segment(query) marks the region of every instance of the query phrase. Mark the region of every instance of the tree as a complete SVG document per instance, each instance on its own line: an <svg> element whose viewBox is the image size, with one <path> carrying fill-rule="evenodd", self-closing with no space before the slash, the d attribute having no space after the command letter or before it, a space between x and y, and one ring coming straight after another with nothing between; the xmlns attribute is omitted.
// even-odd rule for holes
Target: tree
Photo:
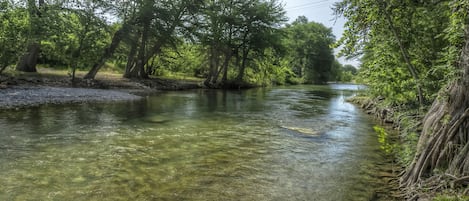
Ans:
<svg viewBox="0 0 469 201"><path fill-rule="evenodd" d="M114 34L111 41L101 57L92 67L85 77L87 79L93 79L101 67L106 61L110 59L123 40L128 46L127 61L124 77L131 78L147 78L152 68L148 68L148 62L155 56L161 53L161 49L165 46L175 47L179 37L183 35L182 31L185 25L191 17L190 16L195 14L202 2L198 0L188 1L166 1L134 0L117 3L117 10L118 16L122 19L121 26Z"/></svg>
<svg viewBox="0 0 469 201"><path fill-rule="evenodd" d="M27 11L7 1L0 3L0 46L2 47L0 50L0 75L9 65L13 64L20 53L18 50L23 49L26 42L27 36L26 37L28 24L26 19Z"/></svg>
<svg viewBox="0 0 469 201"><path fill-rule="evenodd" d="M356 76L358 72L356 68L353 65L347 64L343 66L341 70L342 72L340 78L341 81L345 82L349 82L353 81L354 77Z"/></svg>
<svg viewBox="0 0 469 201"><path fill-rule="evenodd" d="M228 80L229 67L232 62L233 58L237 58L235 64L238 68L238 74L235 79L240 82L243 80L249 57L254 52L262 52L266 49L273 46L273 40L282 23L285 19L284 12L276 0L263 1L265 0L251 0L247 1L233 0L227 0L215 1L207 1L202 15L198 17L200 22L199 29L195 34L199 42L208 49L209 70L205 85L212 87L217 87L225 85Z"/></svg>
<svg viewBox="0 0 469 201"><path fill-rule="evenodd" d="M96 75L101 68L105 63L108 60L112 57L114 53L120 45L121 41L128 37L130 32L132 31L132 24L136 22L134 3L134 1L118 1L114 7L118 9L114 9L116 14L115 17L119 17L121 20L121 26L114 32L111 40L105 48L99 59L96 60L89 71L84 77L84 79L94 79Z"/></svg>
<svg viewBox="0 0 469 201"><path fill-rule="evenodd" d="M464 0L444 1L396 1L382 0L378 1L358 0L345 0L335 5L336 12L344 15L347 19L345 36L338 41L346 46L343 53L349 56L363 55L360 71L361 78L365 79L375 95L384 96L392 105L424 107L429 103L425 100L435 100L423 120L423 127L412 163L407 168L401 179L401 185L411 190L422 188L430 188L434 190L443 190L438 186L427 186L441 183L425 181L436 181L438 173L443 173L452 178L454 186L467 182L469 173L469 141L467 137L469 130L469 68L469 2ZM412 91L406 90L408 86L413 86Z"/></svg>
<svg viewBox="0 0 469 201"><path fill-rule="evenodd" d="M36 68L37 60L39 56L42 27L43 26L42 21L41 15L44 15L44 10L45 4L44 0L39 0L36 4L36 0L27 0L27 7L29 15L29 26L30 32L28 44L26 53L21 57L15 69L19 71L30 72L37 72Z"/></svg>
<svg viewBox="0 0 469 201"><path fill-rule="evenodd" d="M21 57L15 68L20 71L31 72L36 72L36 65L41 62L51 65L72 65L72 75L79 62L93 60L95 54L94 50L99 48L102 40L106 40L105 31L107 27L102 12L106 11L108 7L107 1L93 1L89 0L75 1L47 1L41 0L37 1L29 0L25 4L28 16L23 19L28 23L27 30L27 42L25 42L27 50ZM81 58L82 52L86 52L86 59ZM22 10L19 6L16 10Z"/></svg>
<svg viewBox="0 0 469 201"><path fill-rule="evenodd" d="M455 180L454 184L459 186L458 182L467 182L467 175L469 175L469 141L467 137L469 134L469 91L467 90L469 86L469 16L467 12L469 5L468 1L453 1L450 5L453 13L450 17L450 22L446 33L451 42L450 49L462 49L462 53L458 58L459 62L455 63L457 71L457 79L441 89L438 97L434 102L424 119L423 130L418 143L417 152L413 161L406 170L405 174L401 178L401 185L411 188L416 186L427 178L432 176L438 170L452 176ZM464 43L460 38L465 29L466 34Z"/></svg>
<svg viewBox="0 0 469 201"><path fill-rule="evenodd" d="M332 65L331 68L330 81L343 81L342 78L343 72L344 74L343 69L344 68L343 65L337 60L335 60Z"/></svg>
<svg viewBox="0 0 469 201"><path fill-rule="evenodd" d="M367 55L366 59L362 62L363 74L371 89L379 93L386 88L390 88L387 92L390 101L399 104L418 104L424 107L428 100L433 98L439 88L448 81L450 76L445 77L443 73L433 73L440 70L434 67L442 64L443 58L442 54L438 54L447 46L448 42L441 34L448 23L449 10L446 2L438 2L396 1L382 0L378 1L360 0L345 0L336 4L335 10L337 14L345 16L348 20L346 24L347 29L337 44L343 44L344 48L341 53L351 57L363 54ZM442 80L437 86L431 86L438 76ZM404 95L399 99L394 101L391 95ZM393 90L402 90L395 94ZM383 85L389 86L384 88Z"/></svg>
<svg viewBox="0 0 469 201"><path fill-rule="evenodd" d="M68 38L67 45L67 52L70 52L69 61L71 68L72 83L75 79L75 73L80 64L85 65L90 64L88 60L94 60L96 53L103 48L102 46L103 40L107 39L107 32L108 27L103 16L98 15L99 12L106 9L109 6L106 2L86 0L84 1L78 1L69 5L68 13L64 13L67 19L69 20L67 26L69 31L66 36L62 36L61 38Z"/></svg>
<svg viewBox="0 0 469 201"><path fill-rule="evenodd" d="M335 60L331 46L335 41L335 37L332 33L332 30L319 23L314 22L310 22L303 16L294 21L291 25L287 26L286 30L288 35L285 41L290 53L291 64L296 75L301 78L305 78L308 83L323 84L330 80L331 71Z"/></svg>
<svg viewBox="0 0 469 201"><path fill-rule="evenodd" d="M353 75L357 75L358 71L356 67L350 64L347 64L343 66L343 71L345 72L349 72Z"/></svg>
<svg viewBox="0 0 469 201"><path fill-rule="evenodd" d="M262 2L254 6L242 10L247 17L244 28L242 30L242 39L239 48L237 59L241 61L240 65L238 62L238 73L236 77L236 81L240 82L243 80L250 53L253 52L262 57L267 56L268 58L272 49L276 54L283 49L281 42L282 32L279 26L286 21L285 12L281 6L277 1L268 1L266 2ZM267 50L267 55L263 54Z"/></svg>

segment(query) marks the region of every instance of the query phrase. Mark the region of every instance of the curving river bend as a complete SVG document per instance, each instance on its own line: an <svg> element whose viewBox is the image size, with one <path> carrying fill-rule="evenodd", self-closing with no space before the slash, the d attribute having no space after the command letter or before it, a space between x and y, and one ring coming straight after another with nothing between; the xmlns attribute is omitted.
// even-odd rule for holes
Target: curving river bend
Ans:
<svg viewBox="0 0 469 201"><path fill-rule="evenodd" d="M137 101L121 103L45 106L18 111L0 111L0 200L332 200L375 200L377 192L382 191L384 183L378 174L387 169L389 164L372 129L374 122L352 105L343 100L357 92L358 85L330 85L326 86L301 86L241 91L224 91L200 90L181 92L166 92Z"/></svg>

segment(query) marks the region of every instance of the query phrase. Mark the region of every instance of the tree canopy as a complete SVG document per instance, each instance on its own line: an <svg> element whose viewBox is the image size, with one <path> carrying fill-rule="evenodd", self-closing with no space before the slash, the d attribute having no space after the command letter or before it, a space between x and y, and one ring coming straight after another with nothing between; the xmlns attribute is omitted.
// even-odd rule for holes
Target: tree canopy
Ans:
<svg viewBox="0 0 469 201"><path fill-rule="evenodd" d="M335 37L332 33L332 30L319 23L309 22L307 18L303 16L298 17L291 25L287 25L286 31L288 36L285 41L294 71L298 77L305 77L307 83L323 84L330 80L331 69L335 58L334 59L333 51L331 47L335 41Z"/></svg>
<svg viewBox="0 0 469 201"><path fill-rule="evenodd" d="M331 29L302 17L288 25L283 6L278 0L221 0L161 1L141 0L119 1L97 0L57 1L29 0L25 2L15 1L3 1L0 5L2 22L0 32L0 42L3 48L0 53L0 72L9 66L15 66L18 71L35 72L37 65L55 68L68 69L73 80L76 70L89 71L83 78L92 80L103 66L113 66L127 78L144 79L156 75L179 73L206 78L205 84L210 87L226 87L244 82L261 85L292 83L309 83L322 84L342 78L331 74L340 69L332 70L335 59L331 45L336 41Z"/></svg>
<svg viewBox="0 0 469 201"><path fill-rule="evenodd" d="M458 182L466 181L469 173L468 147L469 123L469 94L467 89L469 81L469 2L465 0L439 1L418 1L404 0L400 1L384 0L344 0L335 4L335 12L347 18L345 35L336 44L345 46L341 54L351 57L361 56L362 64L359 71L360 77L369 87L371 94L376 97L386 100L388 106L402 110L418 108L418 113L409 118L424 116L420 129L420 123L414 126L420 137L413 153L414 158L409 160L408 166L401 179L401 185L409 190L411 195L408 199L419 199L415 191L430 189L437 190L443 190L440 184L446 181L440 181L442 174L451 176L452 188L456 188ZM410 130L415 128L406 128Z"/></svg>
<svg viewBox="0 0 469 201"><path fill-rule="evenodd" d="M382 0L378 1L366 0L345 0L335 4L335 13L348 19L343 37L338 41L337 45L344 45L341 54L350 57L361 56L362 64L360 68L361 79L370 87L372 93L377 96L385 96L391 104L413 104L428 105L435 97L439 89L454 78L455 71L453 63L458 59L458 52L462 44L463 31L462 26L456 27L451 27L450 19L453 15L452 8L458 1L425 2L421 1L396 1Z"/></svg>

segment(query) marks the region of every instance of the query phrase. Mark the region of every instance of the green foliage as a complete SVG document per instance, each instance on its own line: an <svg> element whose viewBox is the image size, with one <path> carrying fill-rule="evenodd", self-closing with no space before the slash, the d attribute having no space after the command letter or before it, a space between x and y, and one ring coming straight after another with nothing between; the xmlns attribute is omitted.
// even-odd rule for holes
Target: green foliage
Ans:
<svg viewBox="0 0 469 201"><path fill-rule="evenodd" d="M343 71L346 72L350 72L350 74L355 76L356 74L357 76L358 70L353 65L347 64L343 66Z"/></svg>
<svg viewBox="0 0 469 201"><path fill-rule="evenodd" d="M335 41L335 37L332 33L332 30L319 23L313 22L309 22L303 15L286 28L287 37L284 40L285 46L287 47L291 66L293 71L299 77L305 79L307 83L323 84L330 80L334 80L333 73L333 66L335 60L331 46Z"/></svg>
<svg viewBox="0 0 469 201"><path fill-rule="evenodd" d="M0 46L0 71L6 66L14 64L19 56L24 55L32 44L36 45L34 51L40 49L38 61L39 65L62 69L71 69L73 75L77 69L91 69L96 72L107 63L113 65L112 69L124 72L125 76L144 78L150 74L163 75L171 74L204 77L216 85L232 80L239 81L247 81L260 85L295 83L317 83L322 84L332 80L350 79L349 73L344 73L345 78L341 77L342 67L334 58L331 46L335 39L330 29L318 23L308 21L305 17L301 17L291 24L284 26L287 20L283 6L279 0L167 0L159 1L141 0L119 1L97 0L67 1L45 1L29 0L25 2L13 1L0 1ZM94 73L89 73L92 78Z"/></svg>
<svg viewBox="0 0 469 201"><path fill-rule="evenodd" d="M348 64L344 65L340 64L336 59L332 65L329 78L330 81L343 82L345 82L349 83L353 81L355 81L355 79L358 73L358 70L352 65Z"/></svg>
<svg viewBox="0 0 469 201"><path fill-rule="evenodd" d="M351 73L353 72L347 71L343 71L340 78L340 81L345 82L352 82L354 77L355 76Z"/></svg>
<svg viewBox="0 0 469 201"><path fill-rule="evenodd" d="M380 146L382 150L389 154L395 153L397 149L397 144L394 143L389 141L389 136L385 128L378 126L374 126L373 128L376 133L378 137L378 140L381 145Z"/></svg>
<svg viewBox="0 0 469 201"><path fill-rule="evenodd" d="M206 52L209 68L207 75L206 85L213 85L222 84L227 81L228 77L236 77L235 79L239 81L243 80L247 68L251 67L250 72L260 71L265 72L261 76L248 78L257 81L264 82L267 78L264 76L267 68L266 63L259 62L258 58L262 58L265 50L270 48L277 49L279 45L279 32L281 24L286 20L285 13L277 0L251 0L247 1L233 0L225 0L219 1L207 0L205 8L197 18L198 26L194 34L202 46L206 48ZM232 74L237 72L237 76Z"/></svg>
<svg viewBox="0 0 469 201"><path fill-rule="evenodd" d="M330 80L331 81L341 81L342 79L343 70L343 66L339 61L335 60L332 65L331 67Z"/></svg>
<svg viewBox="0 0 469 201"><path fill-rule="evenodd" d="M294 74L287 64L285 60L281 60L275 53L274 49L267 49L262 56L255 59L253 65L253 72L248 74L249 79L254 83L264 86L277 85L284 85L287 81L287 77Z"/></svg>
<svg viewBox="0 0 469 201"><path fill-rule="evenodd" d="M189 76L203 77L207 70L205 67L204 62L205 62L201 52L202 51L200 46L192 44L183 44L177 47L177 51L171 48L164 48L161 54L152 58L149 64L155 71L155 75L161 76L170 74L170 72L177 72Z"/></svg>
<svg viewBox="0 0 469 201"><path fill-rule="evenodd" d="M342 66L341 73L339 79L339 81L346 82L352 82L354 80L358 73L358 70L353 66L349 64Z"/></svg>
<svg viewBox="0 0 469 201"><path fill-rule="evenodd" d="M341 54L350 57L362 55L362 64L360 68L359 76L368 86L373 95L385 97L389 103L396 105L416 105L418 92L420 88L427 105L436 97L436 93L458 73L453 64L457 60L462 41L464 21L467 14L467 1L459 1L419 2L407 0L403 1L394 1L386 0L382 1L362 0L343 0L335 5L335 14L342 15L348 19L343 37L337 42L335 46L344 45Z"/></svg>
<svg viewBox="0 0 469 201"><path fill-rule="evenodd" d="M27 35L29 27L28 18L28 14L26 10L22 8L16 6L12 4L8 1L0 2L0 69L0 74L4 67L6 67L15 63L17 58L21 54L21 50L25 48L26 43L28 39Z"/></svg>
<svg viewBox="0 0 469 201"><path fill-rule="evenodd" d="M410 165L410 164L414 158L416 151L417 144L419 139L419 132L421 124L421 119L418 114L418 110L414 109L414 110L406 108L402 108L395 112L393 118L398 123L399 127L399 137L400 135L399 147L396 154L399 163L404 166Z"/></svg>
<svg viewBox="0 0 469 201"><path fill-rule="evenodd" d="M412 161L414 157L416 151L415 148L417 145L419 137L416 132L413 132L405 134L405 136L404 143L403 141L399 151L398 156L399 163L405 165L409 165Z"/></svg>

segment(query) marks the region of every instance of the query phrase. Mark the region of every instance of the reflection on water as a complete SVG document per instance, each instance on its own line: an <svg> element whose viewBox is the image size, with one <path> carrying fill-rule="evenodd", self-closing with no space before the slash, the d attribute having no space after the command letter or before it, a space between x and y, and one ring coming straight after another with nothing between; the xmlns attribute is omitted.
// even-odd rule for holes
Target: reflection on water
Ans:
<svg viewBox="0 0 469 201"><path fill-rule="evenodd" d="M91 104L43 107L14 112L0 112L0 200L368 200L382 184L376 175L386 163L369 119L343 100L357 89L355 85L333 85L317 87L306 86L240 91L220 91L204 90L164 93L135 102L92 105Z"/></svg>

